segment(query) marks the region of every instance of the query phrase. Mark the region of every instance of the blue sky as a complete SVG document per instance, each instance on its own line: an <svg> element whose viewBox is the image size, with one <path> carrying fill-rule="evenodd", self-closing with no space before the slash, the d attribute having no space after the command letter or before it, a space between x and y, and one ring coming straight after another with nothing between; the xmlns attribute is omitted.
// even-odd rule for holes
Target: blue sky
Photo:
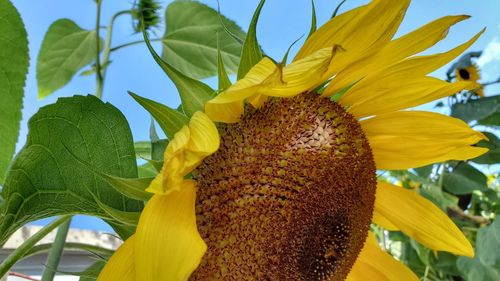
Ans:
<svg viewBox="0 0 500 281"><path fill-rule="evenodd" d="M468 20L458 24L452 28L447 38L425 53L433 53L447 50L467 40L484 27L488 27L485 33L469 50L486 50L480 62L484 81L495 80L500 74L500 21L498 13L500 9L500 1L496 0L414 0L396 36L406 33L432 20L447 15L467 14L473 16ZM121 110L129 121L135 141L148 140L149 115L127 95L127 89L175 108L180 102L175 87L153 60L144 45L135 45L112 53L111 57L112 63L108 69L103 99L110 102ZM36 65L36 58L45 33L52 22L61 18L70 18L83 28L92 29L95 24L95 3L91 0L12 0L24 20L28 34L31 60L25 92L23 117L18 145L18 150L26 142L27 120L42 106L55 102L58 97L93 93L95 88L95 76L76 77L66 86L44 100L37 100ZM311 7L310 0L268 0L263 9L258 27L258 39L265 52L273 58L281 58L288 47L296 38L308 33L310 26ZM258 0L220 0L221 10L224 15L234 20L246 31ZM113 37L113 46L141 39L139 35L133 33L130 16L123 16L116 22ZM106 24L111 16L118 11L129 8L134 1L103 0L102 24ZM339 0L315 0L319 25L329 19ZM110 230L102 221L80 216L73 223L73 227L104 230ZM342 8L341 12L363 4L369 1L348 0ZM500 87L491 87L486 89L486 95L498 94ZM432 75L443 78L447 66ZM203 0L202 2L213 7L217 6L216 0ZM165 27L164 22L160 29L156 30L156 35L161 35ZM172 1L160 1L164 7ZM160 43L156 43L157 51L161 51ZM296 52L300 43L291 51Z"/></svg>

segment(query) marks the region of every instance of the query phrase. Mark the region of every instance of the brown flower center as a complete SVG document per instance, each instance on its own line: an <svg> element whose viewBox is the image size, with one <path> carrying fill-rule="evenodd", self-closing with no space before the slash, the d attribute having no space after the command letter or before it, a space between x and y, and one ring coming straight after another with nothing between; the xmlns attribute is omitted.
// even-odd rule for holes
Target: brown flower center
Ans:
<svg viewBox="0 0 500 281"><path fill-rule="evenodd" d="M459 74L462 79L466 80L470 79L470 73L465 69L459 69Z"/></svg>
<svg viewBox="0 0 500 281"><path fill-rule="evenodd" d="M194 174L199 186L196 208L199 231L209 247L199 267L191 276L191 280L344 280L363 246L372 217L376 184L374 163L370 147L358 122L339 105L313 93L306 93L290 99L277 99L270 101L260 109L247 113L239 123L226 127L219 151L204 161Z"/></svg>

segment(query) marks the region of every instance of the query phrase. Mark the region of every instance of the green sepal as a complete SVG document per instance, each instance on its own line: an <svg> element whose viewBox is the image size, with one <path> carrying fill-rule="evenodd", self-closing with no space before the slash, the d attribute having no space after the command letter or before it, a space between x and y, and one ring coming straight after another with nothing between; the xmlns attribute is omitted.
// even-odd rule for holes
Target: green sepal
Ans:
<svg viewBox="0 0 500 281"><path fill-rule="evenodd" d="M132 225L137 225L141 212L131 212L121 211L113 208L103 203L96 197L95 196L95 200L99 207L101 208L110 216L117 221L125 224Z"/></svg>
<svg viewBox="0 0 500 281"><path fill-rule="evenodd" d="M307 37L308 38L316 31L317 27L317 20L315 7L314 0L311 0L311 7L312 11L311 20L311 27L309 33Z"/></svg>
<svg viewBox="0 0 500 281"><path fill-rule="evenodd" d="M173 139L175 133L179 131L183 126L189 124L189 118L178 111L169 107L149 99L140 96L130 91L127 92L142 106L149 112L158 123L166 135L169 139Z"/></svg>
<svg viewBox="0 0 500 281"><path fill-rule="evenodd" d="M175 85L179 92L180 97L182 101L182 107L185 113L190 117L197 111L204 111L204 107L206 102L214 97L216 93L212 88L202 82L185 75L163 60L155 51L150 42L145 30L143 30L143 34L144 40L151 54L157 63L169 77Z"/></svg>
<svg viewBox="0 0 500 281"><path fill-rule="evenodd" d="M331 17L332 18L336 17L341 7L346 1L347 0L342 0L337 6L333 13Z"/></svg>
<svg viewBox="0 0 500 281"><path fill-rule="evenodd" d="M221 92L229 88L232 84L225 69L219 44L217 44L218 48L218 62L217 66L218 74L218 91ZM218 34L217 37L218 39Z"/></svg>
<svg viewBox="0 0 500 281"><path fill-rule="evenodd" d="M289 53L292 47L301 39L302 39L303 35L302 35L294 41L288 48L281 62L281 65L285 66L287 64L287 60L289 55Z"/></svg>
<svg viewBox="0 0 500 281"><path fill-rule="evenodd" d="M256 31L257 24L260 13L265 2L265 0L261 0L255 12L251 21L247 35L245 39L242 51L241 58L238 70L238 74L237 76L238 80L244 77L250 69L262 59L263 55L260 47L257 40Z"/></svg>
<svg viewBox="0 0 500 281"><path fill-rule="evenodd" d="M347 86L341 89L335 93L330 97L330 100L336 102L348 91L358 82L359 82L359 80L351 83Z"/></svg>

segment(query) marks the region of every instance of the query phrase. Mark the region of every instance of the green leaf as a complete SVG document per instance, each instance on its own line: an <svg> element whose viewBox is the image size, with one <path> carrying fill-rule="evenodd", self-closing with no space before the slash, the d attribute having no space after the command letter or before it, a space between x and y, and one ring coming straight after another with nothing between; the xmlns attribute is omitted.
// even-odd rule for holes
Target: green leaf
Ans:
<svg viewBox="0 0 500 281"><path fill-rule="evenodd" d="M488 137L489 141L484 140L480 141L476 146L488 148L489 150L488 152L478 157L471 160L472 161L479 164L490 164L488 165L500 163L500 140L495 134L487 132L482 132Z"/></svg>
<svg viewBox="0 0 500 281"><path fill-rule="evenodd" d="M108 103L104 103L93 96L75 96L70 98L60 98L56 103L41 108L29 121L29 131L26 144L13 161L1 194L4 200L0 206L0 245L19 227L30 221L62 214L84 214L110 218L94 199L94 195L103 203L115 209L123 211L141 211L144 202L129 199L116 191L105 181L99 178L83 164L76 159L73 155L91 164L93 168L107 174L125 178L137 178L137 172L132 137L127 121L120 111Z"/></svg>
<svg viewBox="0 0 500 281"><path fill-rule="evenodd" d="M29 57L27 35L24 25L20 16L15 7L11 4L9 0L0 0L0 9L1 13L0 22L0 86L0 126L1 133L0 142L0 185L3 183L5 174L13 155L15 151L15 146L18 138L23 100L23 90L28 69Z"/></svg>
<svg viewBox="0 0 500 281"><path fill-rule="evenodd" d="M421 167L412 169L417 173L417 175L424 178L428 178L431 174L434 166L433 164L425 166Z"/></svg>
<svg viewBox="0 0 500 281"><path fill-rule="evenodd" d="M250 69L262 59L263 55L260 47L258 43L256 31L257 23L263 6L266 0L261 0L254 14L249 27L247 35L244 42L241 58L238 70L237 77L239 79L243 78Z"/></svg>
<svg viewBox="0 0 500 281"><path fill-rule="evenodd" d="M497 113L494 113L485 118L478 121L478 124L486 126L489 126L497 128L500 127L500 112L495 112Z"/></svg>
<svg viewBox="0 0 500 281"><path fill-rule="evenodd" d="M457 260L457 267L462 274L465 280L474 281L496 281L500 280L500 273L498 268L482 264L478 258L473 259L465 257L459 257Z"/></svg>
<svg viewBox="0 0 500 281"><path fill-rule="evenodd" d="M476 241L476 246L477 256L481 262L485 265L489 266L493 266L496 264L500 264L500 219L497 218L492 224L487 227L479 228L478 235Z"/></svg>
<svg viewBox="0 0 500 281"><path fill-rule="evenodd" d="M445 252L438 252L436 261L433 265L436 269L446 274L455 276L459 275L459 272L456 263L458 257L452 254Z"/></svg>
<svg viewBox="0 0 500 281"><path fill-rule="evenodd" d="M43 98L66 85L79 70L95 60L96 53L96 36L95 31L84 30L71 20L67 19L60 19L52 24L45 35L37 60L37 66L36 73L38 84L38 97Z"/></svg>
<svg viewBox="0 0 500 281"><path fill-rule="evenodd" d="M482 120L494 114L500 113L500 95L495 95L497 96L492 96L470 101L466 103L458 103L453 105L451 109L451 115L455 117L459 118L467 122L470 122L476 120Z"/></svg>
<svg viewBox="0 0 500 281"><path fill-rule="evenodd" d="M443 187L450 192L454 194L468 194L475 190L479 190L482 191L487 190L487 177L483 173L472 166L464 162L460 162L451 173L443 173Z"/></svg>
<svg viewBox="0 0 500 281"><path fill-rule="evenodd" d="M182 110L190 117L197 111L204 111L204 107L206 102L215 96L216 92L207 85L202 82L189 77L179 71L161 58L155 51L148 38L145 30L143 30L143 36L149 51L157 63L164 71L174 83L179 92L180 97L182 101Z"/></svg>
<svg viewBox="0 0 500 281"><path fill-rule="evenodd" d="M183 114L176 110L164 105L146 98L137 95L129 91L128 93L142 106L149 112L158 123L166 135L169 139L173 139L175 133L179 131L183 126L189 124L189 118Z"/></svg>
<svg viewBox="0 0 500 281"><path fill-rule="evenodd" d="M194 1L175 1L168 5L165 16L166 22L166 32L163 38L163 49L162 58L169 64L186 75L197 79L206 78L217 74L217 34L219 34L219 44L221 49L223 60L229 73L236 73L237 67L239 62L242 47L240 43L231 36L233 35L243 39L246 35L239 26L234 22L221 15L215 10L204 4ZM226 27L229 33L225 31Z"/></svg>
<svg viewBox="0 0 500 281"><path fill-rule="evenodd" d="M449 207L457 206L458 202L458 198L453 195L443 191L439 186L432 184L424 184L420 190L421 195L430 200L442 209L445 210Z"/></svg>

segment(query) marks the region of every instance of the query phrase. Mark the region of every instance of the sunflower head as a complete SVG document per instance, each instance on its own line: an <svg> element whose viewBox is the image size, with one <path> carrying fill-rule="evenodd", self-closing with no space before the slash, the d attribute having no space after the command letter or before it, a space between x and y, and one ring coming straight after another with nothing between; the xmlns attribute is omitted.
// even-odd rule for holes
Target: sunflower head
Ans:
<svg viewBox="0 0 500 281"><path fill-rule="evenodd" d="M457 80L460 81L472 81L477 83L477 87L473 90L472 91L481 97L484 97L484 93L483 88L478 82L481 78L480 73L478 66L474 64L470 64L469 66L460 67L456 68L455 72Z"/></svg>
<svg viewBox="0 0 500 281"><path fill-rule="evenodd" d="M446 82L428 75L460 55L478 38L481 32L466 42L446 52L428 56L416 55L443 39L449 27L468 16L451 16L438 19L408 34L391 41L409 4L408 0L374 0L368 4L335 17L311 34L290 65L281 65L266 57L256 59L238 81L199 107L206 113L197 112L170 142L165 152L162 172L152 182L148 190L155 193L142 214L134 238L129 238L122 249L133 243L133 250L120 250L105 268L99 280L124 280L125 273L113 273L113 265L123 262L136 271L131 280L320 280L418 280L417 275L379 248L375 236L369 232L371 222L389 230L400 230L431 249L472 256L473 250L468 240L441 210L416 192L376 180L375 169L400 170L451 160L466 160L483 154L487 149L472 146L485 137L460 120L435 113L404 110L471 88L475 81ZM221 123L218 131L212 121ZM184 178L192 172L192 179Z"/></svg>
<svg viewBox="0 0 500 281"><path fill-rule="evenodd" d="M375 196L375 166L368 142L356 119L337 104L314 93L306 93L290 99L271 99L258 111L248 107L247 112L239 123L228 126L221 140L221 148L213 155L207 158L194 174L198 183L197 212L199 231L208 245L208 250L203 262L193 276L193 280L243 280L245 276L253 276L259 279L282 280L343 280L347 275L363 245L371 220Z"/></svg>

